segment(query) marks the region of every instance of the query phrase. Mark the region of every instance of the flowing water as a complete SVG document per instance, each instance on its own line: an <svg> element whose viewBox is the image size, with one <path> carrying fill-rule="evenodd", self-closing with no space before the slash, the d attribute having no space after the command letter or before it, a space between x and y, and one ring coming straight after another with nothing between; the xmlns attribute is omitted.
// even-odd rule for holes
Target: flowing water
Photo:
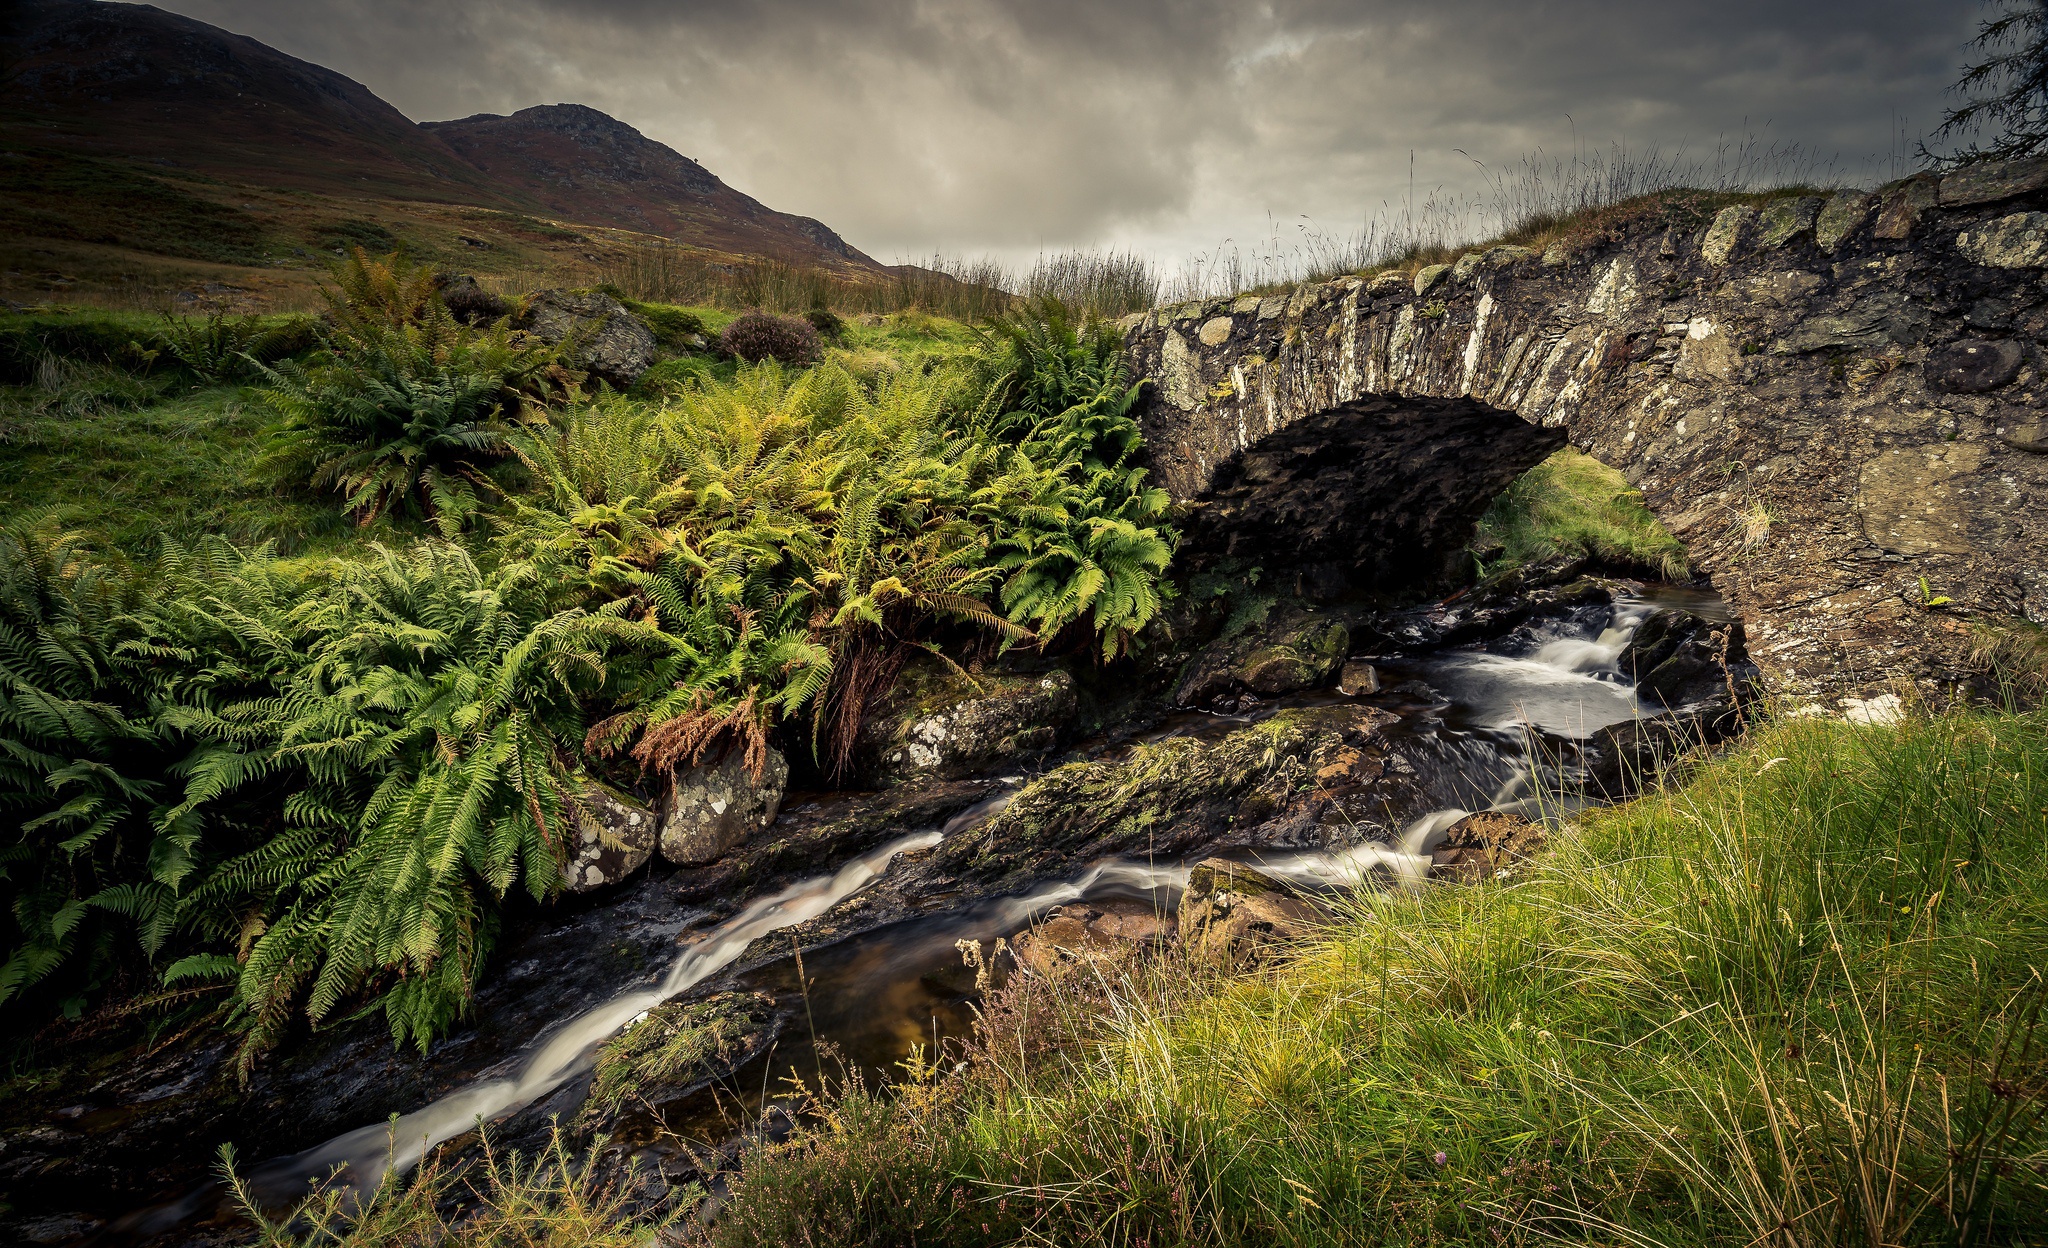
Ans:
<svg viewBox="0 0 2048 1248"><path fill-rule="evenodd" d="M1401 715L1396 733L1432 807L1398 823L1393 834L1342 850L1261 854L1257 861L1268 871L1310 889L1423 879L1430 849L1451 825L1473 810L1510 810L1542 816L1570 803L1573 779L1557 748L1644 713L1617 662L1635 629L1656 609L1670 605L1710 616L1719 608L1712 596L1669 590L1536 622L1482 649L1462 649L1385 665L1388 692L1369 699ZM1113 895L1143 898L1168 914L1187 878L1181 865L1108 860L1010 897L985 899L947 913L900 922L806 954L801 983L786 959L742 977L740 987L803 994L807 1036L782 1044L663 1124L707 1140L732 1130L735 1115L759 1114L786 1079L815 1077L821 1040L849 1067L885 1073L920 1043L931 1049L970 1027L973 984L954 943L1013 934L1060 904ZM630 988L546 1031L508 1073L481 1079L392 1122L374 1122L258 1168L249 1179L266 1201L287 1202L330 1174L361 1189L414 1166L429 1150L483 1122L499 1121L587 1072L599 1044L652 1008L731 966L757 938L824 914L877 878L903 853L926 849L985 820L1010 798L1008 791L957 817L943 828L905 836L819 876L757 900L680 952L661 981ZM131 1215L111 1228L130 1239L161 1233L221 1199L218 1190L200 1190L182 1200ZM1222 735L1253 716L1182 716L1157 735Z"/></svg>

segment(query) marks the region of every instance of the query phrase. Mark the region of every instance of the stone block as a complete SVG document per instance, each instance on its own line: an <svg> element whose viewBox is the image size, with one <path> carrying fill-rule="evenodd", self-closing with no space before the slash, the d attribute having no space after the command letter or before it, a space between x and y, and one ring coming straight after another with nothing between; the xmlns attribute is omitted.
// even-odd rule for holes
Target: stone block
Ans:
<svg viewBox="0 0 2048 1248"><path fill-rule="evenodd" d="M1958 234L1957 247L1964 255L1978 264L1996 268L2029 268L2048 267L2048 213L2028 212L2006 216Z"/></svg>
<svg viewBox="0 0 2048 1248"><path fill-rule="evenodd" d="M1816 225L1816 243L1822 251L1831 254L1867 220L1874 198L1865 192L1845 191L1833 195L1821 210Z"/></svg>
<svg viewBox="0 0 2048 1248"><path fill-rule="evenodd" d="M1773 200L1762 210L1758 239L1759 245L1768 248L1781 247L1801 235L1814 230L1825 201L1819 197L1799 197Z"/></svg>
<svg viewBox="0 0 2048 1248"><path fill-rule="evenodd" d="M1939 191L1939 203L1944 206L1966 206L1991 203L2048 188L2048 157L2034 157L2017 160L2000 162L1983 162L1964 166L1942 179Z"/></svg>
<svg viewBox="0 0 2048 1248"><path fill-rule="evenodd" d="M1873 230L1873 237L1888 240L1902 240L1908 238L1924 213L1936 205L1938 198L1938 182L1930 175L1918 175L1881 190L1877 222Z"/></svg>
<svg viewBox="0 0 2048 1248"><path fill-rule="evenodd" d="M1745 205L1735 205L1721 210L1707 231L1701 245L1702 254L1709 264L1718 267L1725 266L1736 257L1745 241L1748 228L1758 215L1755 208Z"/></svg>
<svg viewBox="0 0 2048 1248"><path fill-rule="evenodd" d="M1418 297L1424 295L1440 282L1445 276L1451 272L1452 266L1445 264L1438 264L1423 267L1415 274L1413 286L1414 292Z"/></svg>

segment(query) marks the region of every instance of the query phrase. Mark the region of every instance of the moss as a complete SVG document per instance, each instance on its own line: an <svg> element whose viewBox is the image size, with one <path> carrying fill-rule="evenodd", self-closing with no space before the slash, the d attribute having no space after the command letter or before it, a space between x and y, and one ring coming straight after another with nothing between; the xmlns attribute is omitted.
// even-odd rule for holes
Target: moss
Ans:
<svg viewBox="0 0 2048 1248"><path fill-rule="evenodd" d="M1132 851L1175 852L1247 823L1259 822L1281 808L1358 722L1358 711L1348 706L1290 709L1216 740L1182 736L1136 747L1118 760L1069 763L1037 779L986 825L982 835L944 844L936 854L950 868L982 875L1027 874L1043 869L1051 860Z"/></svg>
<svg viewBox="0 0 2048 1248"><path fill-rule="evenodd" d="M1648 510L1641 495L1615 470L1576 450L1566 447L1522 475L1497 498L1482 518L1472 547L1482 574L1490 576L1556 556L1588 556L1619 567L1672 579L1682 578L1689 572L1684 547Z"/></svg>
<svg viewBox="0 0 2048 1248"><path fill-rule="evenodd" d="M618 1113L630 1097L645 1093L678 1092L690 1086L728 1073L758 1049L774 1027L772 1001L761 994L723 993L698 1001L663 1003L604 1043L597 1051L591 1088L579 1117L579 1126L587 1130Z"/></svg>

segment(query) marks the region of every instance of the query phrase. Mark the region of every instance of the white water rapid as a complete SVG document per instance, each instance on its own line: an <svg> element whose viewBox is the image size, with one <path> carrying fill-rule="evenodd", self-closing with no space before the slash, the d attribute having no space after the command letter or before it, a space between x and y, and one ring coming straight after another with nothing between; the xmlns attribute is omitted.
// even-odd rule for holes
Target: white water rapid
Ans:
<svg viewBox="0 0 2048 1248"><path fill-rule="evenodd" d="M366 1125L298 1154L269 1162L250 1176L260 1191L303 1196L305 1185L345 1166L344 1180L364 1192L374 1190L386 1173L407 1171L437 1144L532 1102L588 1068L598 1045L638 1016L730 965L758 937L819 916L875 879L896 855L937 845L945 832L933 831L904 837L847 863L833 874L802 881L774 895L757 900L681 952L659 985L622 993L562 1025L525 1058L515 1075L480 1081L389 1123ZM1001 798L966 813L985 816Z"/></svg>

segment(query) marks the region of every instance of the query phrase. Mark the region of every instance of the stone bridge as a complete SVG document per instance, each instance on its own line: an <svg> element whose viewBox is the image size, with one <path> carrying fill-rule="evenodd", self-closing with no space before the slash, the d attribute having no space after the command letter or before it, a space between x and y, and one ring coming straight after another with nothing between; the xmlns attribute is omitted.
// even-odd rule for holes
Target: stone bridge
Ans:
<svg viewBox="0 0 2048 1248"><path fill-rule="evenodd" d="M1599 232L1537 252L1508 245L1467 252L1453 264L1304 286L1287 295L1214 300L1158 309L1123 322L1138 367L1154 380L1142 417L1157 478L1186 509L1190 553L1287 568L1327 593L1440 579L1484 504L1516 474L1566 441L1623 472L1744 620L1750 652L1774 690L1828 706L1908 682L1936 695L1982 678L1972 654L1973 624L2048 623L2048 262L2048 159L1919 176L1881 189L1705 209L1679 200L1611 214Z"/></svg>

